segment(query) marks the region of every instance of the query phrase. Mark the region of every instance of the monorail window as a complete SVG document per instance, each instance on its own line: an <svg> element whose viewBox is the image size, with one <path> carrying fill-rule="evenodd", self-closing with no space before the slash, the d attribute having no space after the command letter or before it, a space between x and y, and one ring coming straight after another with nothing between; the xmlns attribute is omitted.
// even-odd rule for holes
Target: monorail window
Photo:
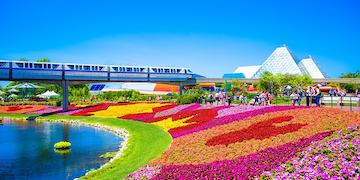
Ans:
<svg viewBox="0 0 360 180"><path fill-rule="evenodd" d="M68 65L69 69L74 70L74 65Z"/></svg>
<svg viewBox="0 0 360 180"><path fill-rule="evenodd" d="M112 67L113 70L117 72L118 72L118 67Z"/></svg>
<svg viewBox="0 0 360 180"><path fill-rule="evenodd" d="M90 66L84 66L84 70L89 71L90 70Z"/></svg>
<svg viewBox="0 0 360 180"><path fill-rule="evenodd" d="M16 64L19 68L23 68L24 67L23 63L16 63Z"/></svg>
<svg viewBox="0 0 360 180"><path fill-rule="evenodd" d="M60 65L56 65L54 63L52 69L57 69L59 66Z"/></svg>
<svg viewBox="0 0 360 180"><path fill-rule="evenodd" d="M48 64L48 69L51 69L51 64Z"/></svg>
<svg viewBox="0 0 360 180"><path fill-rule="evenodd" d="M177 69L177 73L180 73L181 71L181 69Z"/></svg>
<svg viewBox="0 0 360 180"><path fill-rule="evenodd" d="M31 68L33 67L31 62L29 65L30 69Z"/></svg>
<svg viewBox="0 0 360 180"><path fill-rule="evenodd" d="M99 66L99 71L102 71L104 67L103 66Z"/></svg>
<svg viewBox="0 0 360 180"><path fill-rule="evenodd" d="M140 71L143 72L145 68L140 68Z"/></svg>
<svg viewBox="0 0 360 180"><path fill-rule="evenodd" d="M25 68L28 68L28 63L25 63Z"/></svg>
<svg viewBox="0 0 360 180"><path fill-rule="evenodd" d="M165 73L169 73L171 71L169 69L165 69Z"/></svg>
<svg viewBox="0 0 360 180"><path fill-rule="evenodd" d="M133 69L128 67L126 70L127 72L131 72L132 70Z"/></svg>
<svg viewBox="0 0 360 180"><path fill-rule="evenodd" d="M42 68L42 64L34 64L34 68L37 69L41 69Z"/></svg>
<svg viewBox="0 0 360 180"><path fill-rule="evenodd" d="M6 64L6 62L1 62L0 65L0 67L4 67Z"/></svg>
<svg viewBox="0 0 360 180"><path fill-rule="evenodd" d="M156 68L152 68L152 69L156 74L157 70Z"/></svg>

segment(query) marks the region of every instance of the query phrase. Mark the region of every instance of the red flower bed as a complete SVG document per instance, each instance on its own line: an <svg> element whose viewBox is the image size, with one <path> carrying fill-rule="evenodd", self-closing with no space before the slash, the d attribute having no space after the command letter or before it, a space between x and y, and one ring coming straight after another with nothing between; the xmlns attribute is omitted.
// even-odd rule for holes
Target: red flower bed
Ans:
<svg viewBox="0 0 360 180"><path fill-rule="evenodd" d="M124 116L118 117L124 119L136 120L146 122L150 119L153 119L156 113L166 110L170 109L177 106L176 104L169 104L171 105L167 105L153 108L153 112L149 113L132 114L128 114ZM163 117L161 118L154 118L160 120L164 119ZM152 121L155 122L157 121Z"/></svg>
<svg viewBox="0 0 360 180"><path fill-rule="evenodd" d="M186 126L183 126L171 129L169 131L170 134L173 134L187 130L192 129L196 127L201 126L213 120L214 120L217 115L217 111L219 111L215 108L211 109L203 109L192 111L188 111L183 113L179 113L172 116L171 116L173 120L174 121L188 117L193 116L192 118L184 122L187 123L193 123Z"/></svg>
<svg viewBox="0 0 360 180"><path fill-rule="evenodd" d="M239 142L252 139L257 139L261 140L267 138L278 135L283 134L294 132L306 125L307 124L294 123L283 126L277 127L279 126L274 126L274 123L280 123L289 121L293 119L293 117L291 116L281 116L283 117L278 117L270 119L266 121L260 122L252 125L245 129L224 134L214 137L206 142L207 147L208 146L223 145L233 144L231 143Z"/></svg>
<svg viewBox="0 0 360 180"><path fill-rule="evenodd" d="M9 107L8 107L7 111L9 112L22 110L26 109L30 109L33 107L29 106L11 106Z"/></svg>

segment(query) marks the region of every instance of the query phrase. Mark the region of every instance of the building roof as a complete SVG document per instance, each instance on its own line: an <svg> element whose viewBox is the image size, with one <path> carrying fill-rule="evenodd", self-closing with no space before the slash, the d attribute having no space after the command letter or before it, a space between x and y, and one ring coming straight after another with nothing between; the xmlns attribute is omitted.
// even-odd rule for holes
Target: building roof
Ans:
<svg viewBox="0 0 360 180"><path fill-rule="evenodd" d="M240 73L244 74L245 78L252 78L256 71L258 71L258 70L261 66L262 65L258 65L254 66L241 66L237 68L234 72L234 73L238 74L236 73Z"/></svg>

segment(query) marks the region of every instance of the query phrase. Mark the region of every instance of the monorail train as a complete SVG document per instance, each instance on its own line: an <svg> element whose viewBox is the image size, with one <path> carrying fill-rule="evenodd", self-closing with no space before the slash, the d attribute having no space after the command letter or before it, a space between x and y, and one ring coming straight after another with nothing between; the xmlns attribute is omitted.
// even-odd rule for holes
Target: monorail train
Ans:
<svg viewBox="0 0 360 180"><path fill-rule="evenodd" d="M83 80L90 81L94 80L99 81L150 81L176 81L189 79L194 75L190 69L186 68L158 67L132 66L99 65L89 64L79 64L61 63L39 62L15 61L0 61L0 79L4 80L8 80L12 79L17 80L32 80L30 79L39 80Z"/></svg>

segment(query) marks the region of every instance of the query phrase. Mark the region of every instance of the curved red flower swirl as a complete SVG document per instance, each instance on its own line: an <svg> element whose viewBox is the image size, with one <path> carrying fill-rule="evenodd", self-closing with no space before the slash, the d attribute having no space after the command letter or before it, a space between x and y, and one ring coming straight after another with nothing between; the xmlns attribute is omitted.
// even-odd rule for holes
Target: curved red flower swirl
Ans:
<svg viewBox="0 0 360 180"><path fill-rule="evenodd" d="M256 123L252 125L245 129L240 130L231 132L217 136L214 137L207 141L206 144L207 146L224 145L228 145L234 143L252 139L258 139L260 140L265 139L270 137L288 133L294 132L307 125L307 124L294 123L283 126L275 126L274 123L280 123L289 121L293 119L293 116L280 116L282 117L278 117L267 120L262 122Z"/></svg>

